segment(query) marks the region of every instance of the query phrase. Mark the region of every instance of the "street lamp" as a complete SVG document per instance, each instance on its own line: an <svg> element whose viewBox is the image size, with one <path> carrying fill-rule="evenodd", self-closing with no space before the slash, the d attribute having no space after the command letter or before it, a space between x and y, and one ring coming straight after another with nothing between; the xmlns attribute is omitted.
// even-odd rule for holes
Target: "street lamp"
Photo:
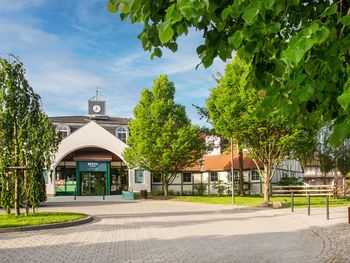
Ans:
<svg viewBox="0 0 350 263"><path fill-rule="evenodd" d="M234 161L233 144L233 138L231 137L230 145L231 155L231 173L232 189L232 204L233 206L235 201L234 190Z"/></svg>

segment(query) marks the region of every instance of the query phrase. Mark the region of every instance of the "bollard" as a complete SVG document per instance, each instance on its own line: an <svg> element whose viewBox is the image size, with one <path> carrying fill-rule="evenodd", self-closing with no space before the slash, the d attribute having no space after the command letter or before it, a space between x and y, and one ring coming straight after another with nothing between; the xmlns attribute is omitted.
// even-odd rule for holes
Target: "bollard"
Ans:
<svg viewBox="0 0 350 263"><path fill-rule="evenodd" d="M328 221L329 219L329 195L326 195L326 217Z"/></svg>
<svg viewBox="0 0 350 263"><path fill-rule="evenodd" d="M308 215L310 215L310 194L308 191Z"/></svg>
<svg viewBox="0 0 350 263"><path fill-rule="evenodd" d="M103 200L105 200L105 187L103 187Z"/></svg>
<svg viewBox="0 0 350 263"><path fill-rule="evenodd" d="M74 196L74 200L76 200L76 187L75 189Z"/></svg>
<svg viewBox="0 0 350 263"><path fill-rule="evenodd" d="M292 200L291 203L291 211L294 212L294 193L291 193Z"/></svg>

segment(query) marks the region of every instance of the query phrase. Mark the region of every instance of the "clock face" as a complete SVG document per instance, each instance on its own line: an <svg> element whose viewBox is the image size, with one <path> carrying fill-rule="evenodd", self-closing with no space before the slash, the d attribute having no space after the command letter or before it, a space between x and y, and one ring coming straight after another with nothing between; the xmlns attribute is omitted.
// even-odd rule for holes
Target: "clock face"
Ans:
<svg viewBox="0 0 350 263"><path fill-rule="evenodd" d="M94 104L92 108L95 113L99 113L101 110L101 106L97 104L95 104L95 106Z"/></svg>

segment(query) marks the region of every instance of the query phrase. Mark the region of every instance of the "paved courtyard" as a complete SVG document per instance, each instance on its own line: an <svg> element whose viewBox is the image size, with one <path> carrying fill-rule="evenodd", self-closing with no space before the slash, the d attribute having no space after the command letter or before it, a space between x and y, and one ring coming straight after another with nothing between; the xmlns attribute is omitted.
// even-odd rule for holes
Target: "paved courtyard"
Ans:
<svg viewBox="0 0 350 263"><path fill-rule="evenodd" d="M0 262L350 262L347 257L350 237L350 225L344 223L347 219L346 208L331 208L331 220L325 220L325 209L314 209L311 216L306 216L306 209L298 209L293 215L288 209L279 210L237 207L168 201L118 202L114 200L81 202L62 202L58 199L53 199L40 211L66 211L83 212L94 216L94 222L75 227L28 232L0 234Z"/></svg>

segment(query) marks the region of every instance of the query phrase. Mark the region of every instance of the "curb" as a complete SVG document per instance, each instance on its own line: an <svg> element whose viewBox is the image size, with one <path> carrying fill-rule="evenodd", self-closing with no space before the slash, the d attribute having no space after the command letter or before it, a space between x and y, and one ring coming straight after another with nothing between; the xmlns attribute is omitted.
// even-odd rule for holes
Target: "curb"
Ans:
<svg viewBox="0 0 350 263"><path fill-rule="evenodd" d="M49 224L33 226L16 227L6 228L0 228L0 233L7 233L20 232L37 230L52 229L68 227L77 226L83 224L89 223L89 222L93 221L93 217L91 216L87 216L86 218L74 221L63 222L59 223Z"/></svg>
<svg viewBox="0 0 350 263"><path fill-rule="evenodd" d="M320 238L323 242L323 247L322 251L316 258L316 262L325 262L328 258L329 255L333 252L332 248L332 244L331 241L327 235L323 232L323 228L318 227L316 228L310 228L311 231Z"/></svg>

